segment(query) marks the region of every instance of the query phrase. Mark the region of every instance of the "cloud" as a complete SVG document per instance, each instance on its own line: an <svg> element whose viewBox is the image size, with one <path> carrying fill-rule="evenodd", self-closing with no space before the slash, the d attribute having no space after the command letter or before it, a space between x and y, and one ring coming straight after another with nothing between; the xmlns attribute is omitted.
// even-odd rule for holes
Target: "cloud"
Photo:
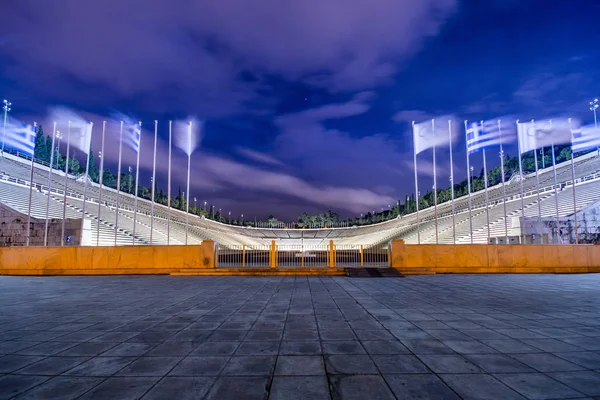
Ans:
<svg viewBox="0 0 600 400"><path fill-rule="evenodd" d="M349 119L366 113L371 109L364 97L358 96L345 103L334 103L278 117L275 122L281 131L275 139L275 152L291 164L297 165L306 179L316 179L326 184L336 183L346 186L367 188L388 195L392 195L391 187L396 193L402 185L404 171L393 167L401 165L403 159L411 156L404 151L402 141L392 137L386 133L382 133L359 130L352 135L334 126L342 120ZM390 200L383 200L381 204L388 204Z"/></svg>
<svg viewBox="0 0 600 400"><path fill-rule="evenodd" d="M547 117L565 115L572 113L576 116L580 115L584 109L581 106L581 98L585 99L588 93L591 81L589 77L582 73L571 73L563 75L547 72L533 74L523 82L523 83L513 94L513 101L519 105L524 113L539 112L543 110L544 114L540 117Z"/></svg>
<svg viewBox="0 0 600 400"><path fill-rule="evenodd" d="M242 203L250 196L258 195L261 199L267 197L291 199L287 204L293 205L293 209L305 208L310 203L318 209L331 208L351 213L358 213L374 207L380 207L393 201L391 197L357 185L346 185L336 181L330 183L312 182L285 171L293 169L271 156L248 149L238 149L247 156L263 162L266 166L259 167L212 154L202 148L191 155L191 164L192 196L202 193L203 198L235 198L236 200L221 200L221 204L227 204L237 208L238 199ZM154 132L153 126L147 126L142 129L140 157L141 185L150 186L150 178L153 165ZM104 153L105 166L116 173L118 157L118 135L120 124L116 121L108 121L106 125ZM172 151L172 194L178 186L185 190L187 170L187 154L173 146ZM168 142L159 135L157 145L157 181L160 187L166 189L168 166ZM91 114L82 114L83 118L94 122L92 141L92 147L96 156L102 141L102 116ZM136 166L136 153L124 146L122 154L122 171L127 171L128 166ZM159 120L158 129L163 133L168 130L168 122ZM292 217L286 210L284 203L280 203L280 211L287 218ZM174 131L174 135L187 133ZM62 142L63 152L67 143ZM46 126L52 126L51 122L45 122ZM83 158L80 152L76 157ZM66 125L61 122L59 126Z"/></svg>
<svg viewBox="0 0 600 400"><path fill-rule="evenodd" d="M237 148L236 150L238 154L242 155L248 159L261 163L269 165L278 166L284 166L284 164L279 160L265 153L260 152L247 148Z"/></svg>
<svg viewBox="0 0 600 400"><path fill-rule="evenodd" d="M405 60L419 50L426 38L437 34L445 20L456 8L457 0L350 0L343 2L309 0L297 2L234 0L207 1L173 0L167 4L161 0L123 0L118 2L97 0L62 0L59 8L52 2L22 0L6 4L0 17L1 54L8 58L10 67L6 72L13 78L49 95L97 104L109 97L132 99L149 110L180 113L199 112L203 116L220 115L249 109L248 101L257 101L257 92L266 86L265 77L272 76L305 83L335 91L357 90L372 87L388 80Z"/></svg>
<svg viewBox="0 0 600 400"><path fill-rule="evenodd" d="M425 121L430 120L435 116L421 110L401 110L395 114L392 118L393 121L398 122L402 122L406 123L411 124L413 121L417 123Z"/></svg>

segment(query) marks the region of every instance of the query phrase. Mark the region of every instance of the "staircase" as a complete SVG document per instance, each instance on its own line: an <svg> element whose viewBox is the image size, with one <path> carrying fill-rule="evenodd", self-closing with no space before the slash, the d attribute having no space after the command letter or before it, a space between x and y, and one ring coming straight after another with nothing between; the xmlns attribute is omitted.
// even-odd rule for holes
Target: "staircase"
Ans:
<svg viewBox="0 0 600 400"><path fill-rule="evenodd" d="M345 269L346 276L353 278L403 278L404 276L394 268L368 268L350 267Z"/></svg>

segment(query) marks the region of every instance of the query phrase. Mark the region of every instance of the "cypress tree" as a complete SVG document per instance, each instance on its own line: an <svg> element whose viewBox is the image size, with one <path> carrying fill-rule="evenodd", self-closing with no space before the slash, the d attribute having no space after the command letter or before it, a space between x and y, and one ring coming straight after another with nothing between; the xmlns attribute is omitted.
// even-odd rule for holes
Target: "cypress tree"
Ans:
<svg viewBox="0 0 600 400"><path fill-rule="evenodd" d="M45 136L42 125L38 125L35 141L35 145L34 152L35 159L48 162L49 156L47 153L45 140Z"/></svg>

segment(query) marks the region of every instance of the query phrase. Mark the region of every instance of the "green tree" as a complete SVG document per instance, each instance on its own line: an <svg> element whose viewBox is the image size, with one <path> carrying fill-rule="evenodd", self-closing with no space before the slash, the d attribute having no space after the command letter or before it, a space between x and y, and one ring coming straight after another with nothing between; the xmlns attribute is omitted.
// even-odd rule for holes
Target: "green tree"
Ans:
<svg viewBox="0 0 600 400"><path fill-rule="evenodd" d="M98 182L99 174L99 172L95 165L94 158L94 154L90 145L89 161L88 165L89 167L89 171L88 173L91 180L95 182Z"/></svg>
<svg viewBox="0 0 600 400"><path fill-rule="evenodd" d="M41 126L40 124L37 129L35 140L34 155L36 160L47 162L49 161L49 155L47 152L46 144L46 140L42 124Z"/></svg>

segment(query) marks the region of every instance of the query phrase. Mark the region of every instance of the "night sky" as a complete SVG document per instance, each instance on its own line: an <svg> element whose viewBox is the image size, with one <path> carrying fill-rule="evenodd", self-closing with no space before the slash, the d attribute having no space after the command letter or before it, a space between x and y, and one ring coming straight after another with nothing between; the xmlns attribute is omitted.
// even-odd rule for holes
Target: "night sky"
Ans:
<svg viewBox="0 0 600 400"><path fill-rule="evenodd" d="M588 102L600 94L600 1L474 0L312 0L292 1L270 0L84 0L5 0L0 15L0 95L12 101L12 116L27 122L43 121L47 134L52 126L45 120L49 107L63 104L95 122L93 148L100 150L100 122L119 112L143 121L141 184L151 185L153 120L159 120L158 183L166 192L168 120L193 117L204 121L200 146L192 156L192 196L238 216L265 218L269 213L288 221L304 211L314 213L331 209L345 216L381 209L414 192L410 122L453 113L459 121L504 117L527 119L566 116L593 122ZM185 189L186 155L174 149L173 190ZM109 123L105 154L108 166L116 173L116 123ZM431 189L432 169L430 151L419 155L420 186ZM455 173L460 180L466 176L464 140L455 143ZM439 152L438 187L447 187L449 173L447 151ZM123 165L135 165L133 152L126 150ZM508 148L509 155L516 155L516 149ZM476 155L472 163L481 168Z"/></svg>

